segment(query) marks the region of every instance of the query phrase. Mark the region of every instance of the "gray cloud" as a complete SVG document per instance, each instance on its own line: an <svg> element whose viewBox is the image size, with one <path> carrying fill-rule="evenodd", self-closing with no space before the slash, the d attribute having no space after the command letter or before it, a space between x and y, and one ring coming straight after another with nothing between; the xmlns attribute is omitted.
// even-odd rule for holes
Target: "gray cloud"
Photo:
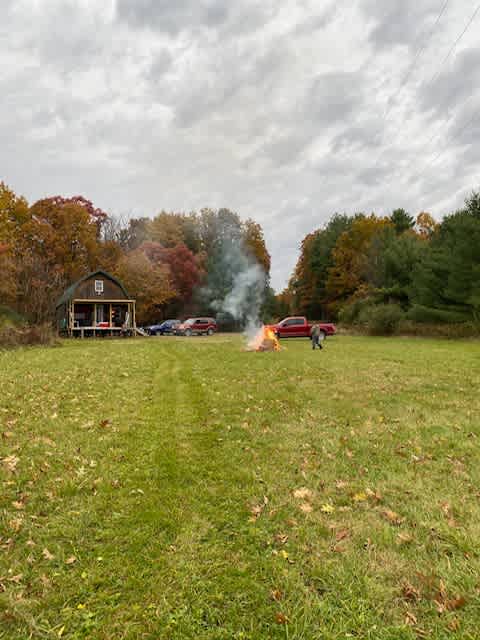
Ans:
<svg viewBox="0 0 480 640"><path fill-rule="evenodd" d="M205 206L228 206L244 217L254 217L263 225L273 260L273 284L281 289L293 269L303 235L325 223L333 212L377 211L382 214L402 205L413 213L426 208L438 216L460 205L464 196L476 186L480 136L479 122L464 126L480 109L479 55L474 24L443 68L439 65L473 12L469 0L451 2L444 18L426 42L443 0L379 2L375 0L342 0L319 3L315 0L241 0L118 0L106 3L80 0L4 0L0 25L0 179L32 200L48 195L82 193L110 212L152 215L162 208L188 210ZM412 64L412 74L406 86L399 85ZM420 60L415 57L422 43L428 45Z"/></svg>

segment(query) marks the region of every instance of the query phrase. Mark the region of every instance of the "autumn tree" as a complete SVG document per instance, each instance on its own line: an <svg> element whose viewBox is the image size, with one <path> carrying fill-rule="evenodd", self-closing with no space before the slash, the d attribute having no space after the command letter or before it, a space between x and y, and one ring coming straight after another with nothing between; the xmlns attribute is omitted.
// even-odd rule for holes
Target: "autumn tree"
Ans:
<svg viewBox="0 0 480 640"><path fill-rule="evenodd" d="M137 317L140 324L148 322L156 322L162 316L165 306L175 297L176 293L172 285L170 273L168 266L149 259L145 252L140 249L137 249L124 255L119 262L115 270L115 274L123 283L131 295L137 299Z"/></svg>
<svg viewBox="0 0 480 640"><path fill-rule="evenodd" d="M271 257L267 249L262 226L251 219L249 219L243 223L243 242L246 250L263 269L265 274L269 275L271 266Z"/></svg>
<svg viewBox="0 0 480 640"><path fill-rule="evenodd" d="M429 239L433 234L437 228L438 224L432 216L427 212L423 211L417 215L416 221L415 228L419 236L424 239Z"/></svg>
<svg viewBox="0 0 480 640"><path fill-rule="evenodd" d="M369 250L373 237L392 223L386 218L379 218L373 214L369 216L357 215L348 230L341 234L333 252L333 265L329 270L326 286L326 292L332 309L337 309L352 296L368 289Z"/></svg>
<svg viewBox="0 0 480 640"><path fill-rule="evenodd" d="M13 249L21 235L23 225L29 220L30 216L27 201L22 197L18 196L2 182L0 182L0 244L7 245Z"/></svg>
<svg viewBox="0 0 480 640"><path fill-rule="evenodd" d="M333 265L333 251L339 238L351 225L352 219L345 215L335 214L325 226L307 235L302 242L299 258L293 275L289 285L291 311L314 318L325 318L327 305L329 301L326 288L329 270Z"/></svg>

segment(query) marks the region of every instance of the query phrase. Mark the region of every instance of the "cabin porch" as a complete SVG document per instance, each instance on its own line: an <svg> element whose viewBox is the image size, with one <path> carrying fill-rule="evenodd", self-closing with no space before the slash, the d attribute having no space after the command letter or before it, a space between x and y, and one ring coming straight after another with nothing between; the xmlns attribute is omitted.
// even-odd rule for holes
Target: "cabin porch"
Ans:
<svg viewBox="0 0 480 640"><path fill-rule="evenodd" d="M76 337L91 337L134 333L136 328L135 315L135 300L104 300L97 302L86 300L71 300L66 309L66 330L69 336Z"/></svg>

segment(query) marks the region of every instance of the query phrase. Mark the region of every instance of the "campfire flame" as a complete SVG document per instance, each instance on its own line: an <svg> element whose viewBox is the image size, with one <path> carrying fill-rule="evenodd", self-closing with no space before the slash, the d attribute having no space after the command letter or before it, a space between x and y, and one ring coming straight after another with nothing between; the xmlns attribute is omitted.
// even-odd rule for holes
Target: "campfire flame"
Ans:
<svg viewBox="0 0 480 640"><path fill-rule="evenodd" d="M249 342L247 347L249 351L263 352L266 351L280 351L280 344L278 339L273 330L269 327L264 325Z"/></svg>

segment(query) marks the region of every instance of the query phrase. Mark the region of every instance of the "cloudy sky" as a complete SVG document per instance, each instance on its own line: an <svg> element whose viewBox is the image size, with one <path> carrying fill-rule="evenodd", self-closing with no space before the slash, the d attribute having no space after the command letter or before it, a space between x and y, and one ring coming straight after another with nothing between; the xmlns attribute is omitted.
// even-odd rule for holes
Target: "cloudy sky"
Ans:
<svg viewBox="0 0 480 640"><path fill-rule="evenodd" d="M282 289L293 268L302 236L323 224L333 212L375 211L380 214L402 205L413 213L428 209L438 218L459 204L480 181L480 9L473 0L0 0L0 179L32 201L47 195L84 195L107 211L124 215L152 215L163 209L181 211L224 205L263 224L273 261L273 285Z"/></svg>

